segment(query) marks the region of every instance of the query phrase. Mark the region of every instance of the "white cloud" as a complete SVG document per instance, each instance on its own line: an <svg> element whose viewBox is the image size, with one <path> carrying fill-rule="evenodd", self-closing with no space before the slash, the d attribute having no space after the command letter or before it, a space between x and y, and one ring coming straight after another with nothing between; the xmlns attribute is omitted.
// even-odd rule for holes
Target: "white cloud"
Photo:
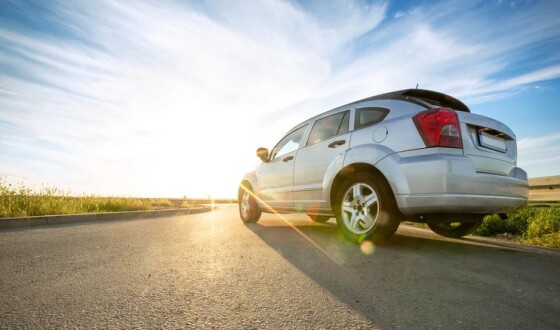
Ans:
<svg viewBox="0 0 560 330"><path fill-rule="evenodd" d="M517 88L531 83L558 78L560 69L554 62L536 64L513 76L496 77L523 59L522 49L560 37L560 24L549 8L558 7L555 2L545 2L515 13L515 19L502 19L498 28L486 14L469 10L470 2L447 3L426 8L416 8L387 19L387 2L370 4L360 1L320 2L302 5L291 2L264 0L248 2L215 1L202 3L96 1L83 3L53 2L52 9L57 21L73 38L19 30L0 25L0 41L9 52L0 52L0 66L12 68L0 81L0 123L10 127L10 134L0 132L0 148L8 150L3 156L0 171L33 182L46 182L78 192L149 195L181 195L233 194L242 172L255 164L254 149L260 145L270 147L290 127L309 116L350 101L382 92L416 86L443 91L476 103L507 95Z"/></svg>
<svg viewBox="0 0 560 330"><path fill-rule="evenodd" d="M381 16L375 13L376 7L364 13L341 2L349 19L368 18L355 24L340 22L330 26L299 7L286 3L273 1L239 6L237 13L225 7L217 8L227 19L227 23L216 22L205 15L182 6L156 7L149 3L128 4L107 2L96 3L80 8L60 2L56 8L70 29L89 39L87 44L55 37L33 36L2 29L0 37L16 53L2 57L2 62L21 71L19 76L3 79L2 119L21 128L20 134L29 138L6 137L4 147L18 150L20 156L5 163L13 166L5 170L32 182L40 180L72 188L104 193L163 195L222 193L234 191L242 168L249 169L253 161L252 130L255 120L267 111L281 108L308 96L330 73L329 61L323 55L379 23ZM27 157L34 152L40 160L30 164ZM248 20L244 14L259 13Z"/></svg>
<svg viewBox="0 0 560 330"><path fill-rule="evenodd" d="M560 174L560 133L545 136L521 138L518 142L519 166L527 171L530 177L549 176Z"/></svg>

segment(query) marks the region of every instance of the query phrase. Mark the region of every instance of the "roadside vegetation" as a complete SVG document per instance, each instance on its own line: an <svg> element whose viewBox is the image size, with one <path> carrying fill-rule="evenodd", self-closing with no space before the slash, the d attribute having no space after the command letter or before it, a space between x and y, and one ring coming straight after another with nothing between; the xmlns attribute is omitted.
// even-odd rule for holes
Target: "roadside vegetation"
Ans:
<svg viewBox="0 0 560 330"><path fill-rule="evenodd" d="M507 219L503 220L497 215L490 215L485 217L481 225L473 234L478 236L491 237L527 244L550 248L560 249L560 203L531 205L515 212L509 213ZM419 223L407 222L407 224L418 227L428 229L427 225L423 223Z"/></svg>
<svg viewBox="0 0 560 330"><path fill-rule="evenodd" d="M43 187L40 189L30 189L22 184L18 185L7 184L4 179L0 178L0 218L66 214L130 211L157 209L173 207L187 207L189 206L186 200L174 200L163 198L139 198L117 197L103 197L92 195L72 196L60 189L48 187Z"/></svg>
<svg viewBox="0 0 560 330"><path fill-rule="evenodd" d="M103 197L92 195L72 196L60 189L48 187L43 187L39 189L31 189L21 184L17 185L8 184L4 179L0 178L0 218L66 214L130 211L157 209L175 207L189 207L194 204L205 203L213 203L213 200L197 200L158 198ZM474 234L482 236L504 238L523 243L536 245L544 247L560 249L560 204L548 204L527 207L508 215L508 220L502 220L496 215L487 216ZM233 200L224 200L220 202L236 202Z"/></svg>
<svg viewBox="0 0 560 330"><path fill-rule="evenodd" d="M551 248L555 248L560 249L560 207L557 205L542 205L538 206L532 206L524 208L514 213L508 214L508 220L501 220L498 215L487 216L474 234L482 236L493 236L511 239L523 243L536 245Z"/></svg>

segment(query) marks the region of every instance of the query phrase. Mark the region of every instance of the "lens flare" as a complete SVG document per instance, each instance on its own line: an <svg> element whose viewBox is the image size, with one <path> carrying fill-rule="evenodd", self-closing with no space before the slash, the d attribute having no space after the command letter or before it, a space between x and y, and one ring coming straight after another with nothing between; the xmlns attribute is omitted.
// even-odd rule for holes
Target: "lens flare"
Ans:
<svg viewBox="0 0 560 330"><path fill-rule="evenodd" d="M367 240L360 245L360 249L362 253L366 255L370 255L374 253L375 247L373 243L371 241Z"/></svg>
<svg viewBox="0 0 560 330"><path fill-rule="evenodd" d="M301 230L295 226L287 220L279 213L275 211L264 201L255 194L249 187L245 186L245 183L242 183L239 188L248 193L257 200L270 210L281 220L290 227L303 238L334 263L340 266L340 263L323 248L320 246L312 239ZM343 268L341 268L347 272L349 271Z"/></svg>

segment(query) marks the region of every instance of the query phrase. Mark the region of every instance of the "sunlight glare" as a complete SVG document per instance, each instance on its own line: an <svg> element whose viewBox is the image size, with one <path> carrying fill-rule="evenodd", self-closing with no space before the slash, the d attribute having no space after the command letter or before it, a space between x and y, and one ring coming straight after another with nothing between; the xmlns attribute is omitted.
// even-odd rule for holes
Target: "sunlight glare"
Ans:
<svg viewBox="0 0 560 330"><path fill-rule="evenodd" d="M371 241L367 240L360 245L360 249L362 253L366 255L370 255L374 253L375 249L375 247L373 243Z"/></svg>

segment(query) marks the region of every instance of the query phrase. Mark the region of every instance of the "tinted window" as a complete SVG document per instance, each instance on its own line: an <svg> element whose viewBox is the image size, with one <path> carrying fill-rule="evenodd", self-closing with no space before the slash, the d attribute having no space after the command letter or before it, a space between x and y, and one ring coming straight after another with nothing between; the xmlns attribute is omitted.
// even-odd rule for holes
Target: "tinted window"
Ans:
<svg viewBox="0 0 560 330"><path fill-rule="evenodd" d="M301 141L307 125L299 128L285 136L273 149L271 155L270 160L281 156L296 150L299 148Z"/></svg>
<svg viewBox="0 0 560 330"><path fill-rule="evenodd" d="M382 121L385 117L388 114L389 110L385 108L373 107L369 107L367 108L359 108L356 110L355 125L355 129L357 129L376 124Z"/></svg>
<svg viewBox="0 0 560 330"><path fill-rule="evenodd" d="M348 111L339 113L317 120L314 125L307 142L307 145L315 144L328 139L335 136L347 133L349 124L349 112Z"/></svg>

